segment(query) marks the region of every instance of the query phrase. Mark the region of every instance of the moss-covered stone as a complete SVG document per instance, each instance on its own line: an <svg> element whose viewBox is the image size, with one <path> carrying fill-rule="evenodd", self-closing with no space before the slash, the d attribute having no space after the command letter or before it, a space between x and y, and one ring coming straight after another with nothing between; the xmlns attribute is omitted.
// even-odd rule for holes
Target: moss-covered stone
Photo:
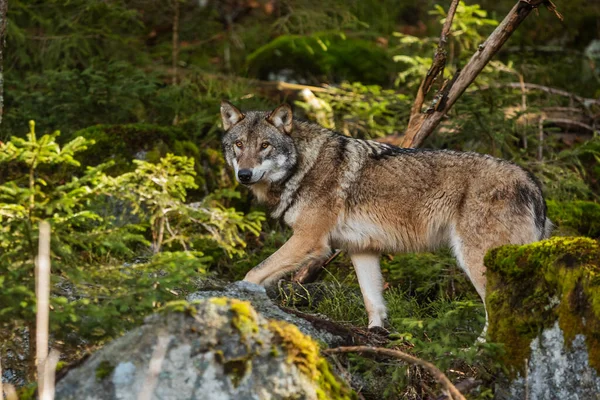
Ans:
<svg viewBox="0 0 600 400"><path fill-rule="evenodd" d="M269 323L269 329L280 341L287 355L287 361L296 365L305 374L318 383L317 394L318 398L323 400L330 399L351 399L356 398L355 394L346 386L339 381L333 374L326 360L321 357L319 353L319 347L317 343L309 337L301 333L296 326L284 322L271 320Z"/></svg>
<svg viewBox="0 0 600 400"><path fill-rule="evenodd" d="M600 372L600 243L593 239L581 237L554 237L547 240L522 246L510 245L491 250L485 257L485 264L487 268L487 307L489 314L489 334L491 341L505 344L506 353L503 359L513 374L519 373L524 374L526 361L529 357L531 341L539 335L543 329L550 327L557 321L564 334L565 343L570 344L577 334L584 335L589 353L589 364Z"/></svg>
<svg viewBox="0 0 600 400"><path fill-rule="evenodd" d="M549 218L558 226L558 233L563 234L570 234L581 235L596 238L600 237L600 204L588 201L571 201L567 202L547 201L548 211Z"/></svg>
<svg viewBox="0 0 600 400"><path fill-rule="evenodd" d="M318 344L289 323L269 321L257 312L250 302L226 297L217 297L190 303L180 301L167 304L163 311L146 319L146 324L109 344L93 355L80 366L69 371L65 377L57 383L57 398L78 400L106 398L135 398L144 382L148 367L154 360L158 342L163 342L165 352L154 393L156 397L178 399L197 398L201 399L216 398L231 400L262 397L262 393L269 393L272 399L356 399L354 392L333 374L327 362L319 353Z"/></svg>
<svg viewBox="0 0 600 400"><path fill-rule="evenodd" d="M293 71L293 77L297 79L311 80L315 77L321 79L344 81L357 81L368 84L386 84L394 77L397 67L386 50L376 45L375 41L353 38L349 38L339 34L319 33L311 36L293 35L281 35L268 44L260 48L248 56L249 70L251 74L266 80L270 74L286 70Z"/></svg>

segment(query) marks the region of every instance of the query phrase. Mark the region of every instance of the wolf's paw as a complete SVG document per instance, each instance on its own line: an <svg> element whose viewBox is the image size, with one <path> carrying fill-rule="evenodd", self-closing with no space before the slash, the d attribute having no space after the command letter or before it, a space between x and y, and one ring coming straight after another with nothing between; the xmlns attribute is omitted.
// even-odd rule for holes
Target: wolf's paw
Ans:
<svg viewBox="0 0 600 400"><path fill-rule="evenodd" d="M372 326L374 327L369 327L368 329L370 333L375 334L386 337L388 337L391 333L389 330L383 327L379 326Z"/></svg>

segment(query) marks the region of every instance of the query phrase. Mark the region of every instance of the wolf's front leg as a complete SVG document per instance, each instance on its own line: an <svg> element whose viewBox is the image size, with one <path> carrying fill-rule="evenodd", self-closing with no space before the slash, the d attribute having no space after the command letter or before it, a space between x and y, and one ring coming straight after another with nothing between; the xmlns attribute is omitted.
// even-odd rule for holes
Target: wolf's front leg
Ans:
<svg viewBox="0 0 600 400"><path fill-rule="evenodd" d="M290 272L307 262L316 259L326 257L330 250L326 237L312 236L295 233L282 247L264 261L248 272L244 279L246 281L262 285L266 285L272 282L285 273Z"/></svg>
<svg viewBox="0 0 600 400"><path fill-rule="evenodd" d="M387 312L385 302L383 296L383 278L381 272L379 260L380 260L380 254L372 253L353 253L350 256L356 272L368 315L369 323L368 325L369 329L376 328L384 328L384 323L387 317Z"/></svg>

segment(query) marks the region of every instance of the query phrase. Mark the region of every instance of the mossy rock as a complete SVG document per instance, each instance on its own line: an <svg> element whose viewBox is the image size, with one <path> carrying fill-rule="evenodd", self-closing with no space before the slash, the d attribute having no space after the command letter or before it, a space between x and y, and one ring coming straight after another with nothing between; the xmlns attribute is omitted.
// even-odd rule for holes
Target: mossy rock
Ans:
<svg viewBox="0 0 600 400"><path fill-rule="evenodd" d="M219 399L226 400L258 398L323 400L328 399L356 400L356 394L333 373L328 363L320 354L319 346L312 338L301 333L295 325L280 321L268 320L258 313L250 302L224 297L217 297L193 303L182 301L169 304L164 311L148 318L145 325L112 342L94 354L80 366L69 371L56 385L56 398L69 400L137 398L140 390L148 385L148 372L151 365L160 365L160 372L156 374L152 398L187 399Z"/></svg>
<svg viewBox="0 0 600 400"><path fill-rule="evenodd" d="M589 358L589 365L600 373L600 242L586 237L554 237L546 240L522 246L510 245L491 250L484 259L487 270L487 307L489 314L489 336L492 342L503 343L506 351L504 362L510 371L511 376L525 375L526 360L530 359L531 342L557 322L564 335L564 342L568 348L576 337L584 336Z"/></svg>
<svg viewBox="0 0 600 400"><path fill-rule="evenodd" d="M600 204L588 201L577 201L559 202L551 200L547 202L549 218L558 226L557 232L560 234L573 234L586 236L596 238L600 237Z"/></svg>
<svg viewBox="0 0 600 400"><path fill-rule="evenodd" d="M316 80L341 81L357 81L368 84L388 84L395 75L397 67L386 50L376 45L375 41L353 38L349 38L339 34L322 33L310 36L290 35L282 35L249 55L247 59L250 73L261 79L268 79L271 73L276 74L284 70L293 71L293 78L311 82Z"/></svg>

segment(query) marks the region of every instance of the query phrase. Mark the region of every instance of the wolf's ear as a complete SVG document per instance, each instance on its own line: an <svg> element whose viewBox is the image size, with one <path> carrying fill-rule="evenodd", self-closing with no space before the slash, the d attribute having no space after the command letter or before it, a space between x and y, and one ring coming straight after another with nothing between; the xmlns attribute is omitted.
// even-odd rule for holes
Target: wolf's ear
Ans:
<svg viewBox="0 0 600 400"><path fill-rule="evenodd" d="M291 108L288 104L282 104L269 114L266 120L284 133L290 134L292 130L293 122L293 116Z"/></svg>
<svg viewBox="0 0 600 400"><path fill-rule="evenodd" d="M223 128L225 131L229 130L231 127L240 121L244 118L244 114L232 104L227 101L223 100L221 102L220 112L222 118Z"/></svg>

